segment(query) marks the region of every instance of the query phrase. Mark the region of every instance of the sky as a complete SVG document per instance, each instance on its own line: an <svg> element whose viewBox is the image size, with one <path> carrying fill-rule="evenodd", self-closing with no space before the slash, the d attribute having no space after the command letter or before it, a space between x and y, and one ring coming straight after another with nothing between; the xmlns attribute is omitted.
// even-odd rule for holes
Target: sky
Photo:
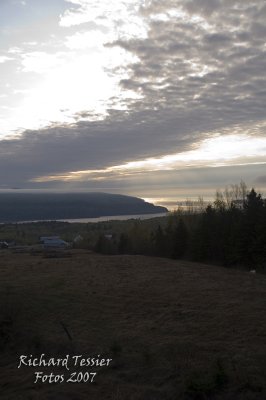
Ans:
<svg viewBox="0 0 266 400"><path fill-rule="evenodd" d="M201 196L208 198L213 196L216 190L241 181L265 194L266 190L266 39L266 5L264 0L117 0L113 2L105 0L1 0L0 8L0 190L17 189L63 191L99 191L134 195L159 203L163 203Z"/></svg>

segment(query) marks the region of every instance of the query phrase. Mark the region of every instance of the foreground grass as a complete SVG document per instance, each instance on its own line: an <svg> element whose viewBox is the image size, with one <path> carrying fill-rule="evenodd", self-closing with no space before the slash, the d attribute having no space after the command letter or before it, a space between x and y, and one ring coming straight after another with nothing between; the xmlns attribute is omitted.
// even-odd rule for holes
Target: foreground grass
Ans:
<svg viewBox="0 0 266 400"><path fill-rule="evenodd" d="M266 276L199 264L139 256L102 256L80 251L72 251L72 256L67 258L45 258L41 255L15 254L3 250L0 255L0 298L1 302L0 323L0 390L2 399L60 399L125 400L240 399L261 400L266 398ZM34 369L28 367L17 369L20 354L36 355L44 353L49 357L61 357L67 354L82 354L87 357L98 354L113 358L111 366L100 371L95 383L65 384L34 384ZM51 366L46 372L52 372Z"/></svg>

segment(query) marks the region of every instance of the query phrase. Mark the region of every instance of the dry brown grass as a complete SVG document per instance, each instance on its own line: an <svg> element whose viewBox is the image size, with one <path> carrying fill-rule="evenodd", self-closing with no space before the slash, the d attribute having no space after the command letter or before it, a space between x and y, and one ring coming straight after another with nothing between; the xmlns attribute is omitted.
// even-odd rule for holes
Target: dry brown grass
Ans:
<svg viewBox="0 0 266 400"><path fill-rule="evenodd" d="M102 256L75 250L70 258L45 258L40 254L13 254L3 250L0 254L1 309L0 316L1 350L0 357L1 375L0 379L1 399L50 399L133 400L232 399L261 400L266 399L266 276L212 266L140 256ZM100 353L115 359L111 366L100 371L95 384L34 384L33 369L27 368L17 369L19 354L38 354L43 352L51 357L68 354L83 354L87 356ZM67 329L73 340L69 339L63 326Z"/></svg>

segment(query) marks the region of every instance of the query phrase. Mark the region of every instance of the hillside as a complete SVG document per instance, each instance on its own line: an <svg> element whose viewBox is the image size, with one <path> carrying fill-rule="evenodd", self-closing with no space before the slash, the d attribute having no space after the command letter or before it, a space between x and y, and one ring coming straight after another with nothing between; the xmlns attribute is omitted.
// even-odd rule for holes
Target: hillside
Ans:
<svg viewBox="0 0 266 400"><path fill-rule="evenodd" d="M68 399L115 400L200 400L210 399L229 400L261 400L266 398L266 336L265 301L266 276L201 264L140 256L102 256L83 251L73 251L60 254L66 258L53 258L51 254L14 254L9 251L2 251L0 272L1 318L0 389L3 400L35 399L48 400ZM34 384L34 372L41 368L27 367L17 369L19 354L37 355L42 353L55 357L82 354L86 357L99 354L113 359L110 367L98 368L95 383L56 384L40 383ZM42 368L47 373L70 374L63 368ZM73 370L85 372L89 369L83 368Z"/></svg>
<svg viewBox="0 0 266 400"><path fill-rule="evenodd" d="M0 193L0 222L12 222L42 220L50 220L84 218L91 218L104 216L123 215L152 214L168 212L165 207L156 206L150 203L146 202L142 199L130 196L105 193L25 193Z"/></svg>

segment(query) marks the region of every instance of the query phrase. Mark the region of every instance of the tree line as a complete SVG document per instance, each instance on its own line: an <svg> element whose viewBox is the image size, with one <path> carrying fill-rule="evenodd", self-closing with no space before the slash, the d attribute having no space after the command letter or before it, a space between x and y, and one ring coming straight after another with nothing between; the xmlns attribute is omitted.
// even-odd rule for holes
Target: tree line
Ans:
<svg viewBox="0 0 266 400"><path fill-rule="evenodd" d="M184 211L178 209L170 214L163 223L151 228L138 219L131 227L118 234L106 237L102 232L94 246L95 251L105 254L140 254L213 263L226 266L245 266L251 268L266 268L266 203L261 194L256 192L255 189L247 190L245 183L241 181L239 185L232 185L223 191L217 191L214 202L204 207L201 199L197 207L190 206L188 210Z"/></svg>

